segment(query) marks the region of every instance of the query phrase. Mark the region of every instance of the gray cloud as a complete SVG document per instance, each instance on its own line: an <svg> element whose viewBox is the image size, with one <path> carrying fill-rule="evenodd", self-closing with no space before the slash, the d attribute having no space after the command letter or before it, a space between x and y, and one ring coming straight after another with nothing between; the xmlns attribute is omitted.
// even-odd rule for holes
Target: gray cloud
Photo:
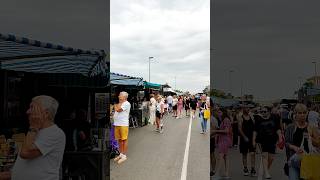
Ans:
<svg viewBox="0 0 320 180"><path fill-rule="evenodd" d="M215 0L213 11L213 44L214 49L213 56L213 68L211 70L214 86L219 89L229 90L229 77L228 72L231 68L235 70L232 77L232 86L236 95L240 95L241 81L245 82L244 88L246 93L252 93L258 97L265 99L270 98L292 97L294 92L299 86L298 77L308 78L314 74L313 66L311 63L313 57L320 58L319 50L320 44L320 38L319 34L320 26L320 14L317 8L320 4L320 2L316 1L300 2L302 1L277 1L273 0L269 1L258 2L251 0L240 1L230 0Z"/></svg>
<svg viewBox="0 0 320 180"><path fill-rule="evenodd" d="M199 1L193 0L187 2L180 0L169 1L165 0L161 1L157 0L141 0L119 1L111 1L111 70L125 74L142 77L148 81L148 56L154 56L151 65L151 82L162 83L167 82L174 86L174 78L176 77L177 88L183 90L188 90L192 92L198 92L204 89L205 86L209 84L210 73L209 60L210 52L209 35L209 0L203 0Z"/></svg>
<svg viewBox="0 0 320 180"><path fill-rule="evenodd" d="M26 1L22 0L5 0L1 2L0 13L1 33L8 33L20 36L47 42L51 42L56 44L60 44L77 48L88 49L109 49L109 18L107 1L101 0L93 0L89 1L85 0L70 0L66 1L60 0L51 1L45 0L30 0Z"/></svg>

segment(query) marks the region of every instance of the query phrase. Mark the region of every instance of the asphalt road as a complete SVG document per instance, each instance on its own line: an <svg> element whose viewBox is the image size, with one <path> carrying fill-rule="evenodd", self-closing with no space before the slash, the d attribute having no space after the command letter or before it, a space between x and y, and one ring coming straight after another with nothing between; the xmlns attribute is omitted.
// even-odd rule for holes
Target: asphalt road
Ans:
<svg viewBox="0 0 320 180"><path fill-rule="evenodd" d="M170 115L165 118L164 134L160 134L154 131L154 127L150 125L139 128L129 130L128 160L119 165L113 162L113 160L110 161L110 170L111 180L181 180L183 163L187 164L186 169L186 180L203 180L210 179L209 172L210 172L209 145L209 133L205 134L200 134L200 123L198 117L193 120L190 133L190 145L187 151L190 154L184 159L186 148L190 118L184 116L180 119L175 119Z"/></svg>
<svg viewBox="0 0 320 180"><path fill-rule="evenodd" d="M231 174L230 175L232 180L260 180L264 179L262 175L262 178L257 177L243 176L243 171L242 160L241 155L238 149L231 148L229 152L230 152L230 170ZM283 168L285 160L285 152L280 150L277 150L273 164L271 167L270 172L271 175L273 180L286 180L289 178L283 173ZM256 154L256 170L258 174L258 171L259 165L261 158L260 154ZM217 175L213 177L211 177L211 180L223 180ZM250 158L248 158L248 168L250 168L251 167L250 162Z"/></svg>

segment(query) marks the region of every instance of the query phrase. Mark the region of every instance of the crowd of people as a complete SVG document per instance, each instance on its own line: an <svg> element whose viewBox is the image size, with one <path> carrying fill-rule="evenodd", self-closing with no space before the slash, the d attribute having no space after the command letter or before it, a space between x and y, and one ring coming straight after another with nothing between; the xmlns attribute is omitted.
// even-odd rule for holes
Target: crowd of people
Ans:
<svg viewBox="0 0 320 180"><path fill-rule="evenodd" d="M156 125L156 131L162 133L163 133L163 120L164 116L171 114L173 118L180 119L183 117L183 108L185 111L185 116L195 119L197 107L199 110L199 116L201 127L201 134L208 132L207 124L210 117L204 112L210 112L210 98L203 95L197 99L195 95L191 95L177 96L178 95L170 96L172 95L166 96L162 96L158 94L157 95L151 94L150 97L150 104L149 111L150 115L149 120L149 124Z"/></svg>
<svg viewBox="0 0 320 180"><path fill-rule="evenodd" d="M316 106L307 106L298 102L297 104L284 106L275 103L273 106L260 106L254 107L244 106L236 108L225 108L216 106L212 106L211 111L211 131L210 135L211 145L210 149L211 155L211 170L210 175L212 176L219 172L223 167L224 171L218 175L225 178L230 178L230 167L229 152L230 148L239 146L240 153L242 156L243 176L257 176L256 163L256 153L261 151L263 175L265 179L271 179L270 169L275 157L276 150L285 148L286 156L286 162L283 162L284 170L289 180L301 180L300 172L302 155L311 153L314 154L320 154L320 128L319 114ZM250 169L248 166L248 154L250 157ZM215 152L217 148L217 156Z"/></svg>

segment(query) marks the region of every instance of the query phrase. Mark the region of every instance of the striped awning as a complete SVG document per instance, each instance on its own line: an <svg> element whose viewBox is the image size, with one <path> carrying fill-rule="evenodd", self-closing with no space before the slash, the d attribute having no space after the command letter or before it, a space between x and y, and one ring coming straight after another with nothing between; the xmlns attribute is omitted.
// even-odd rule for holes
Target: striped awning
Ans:
<svg viewBox="0 0 320 180"><path fill-rule="evenodd" d="M11 35L0 34L0 69L26 72L41 73L70 73L81 74L90 77L100 75L104 76L108 74L108 62L104 51L87 51L59 45L32 40Z"/></svg>
<svg viewBox="0 0 320 180"><path fill-rule="evenodd" d="M143 78L139 77L135 77L121 74L115 73L110 73L110 84L119 85L136 86L143 86L144 84L143 82Z"/></svg>

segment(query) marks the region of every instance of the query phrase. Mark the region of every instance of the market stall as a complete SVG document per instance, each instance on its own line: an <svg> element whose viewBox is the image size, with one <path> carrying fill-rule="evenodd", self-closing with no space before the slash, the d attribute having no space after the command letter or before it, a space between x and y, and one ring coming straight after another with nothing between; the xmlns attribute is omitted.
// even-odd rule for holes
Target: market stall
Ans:
<svg viewBox="0 0 320 180"><path fill-rule="evenodd" d="M33 96L45 94L53 97L59 101L59 108L56 117L56 122L64 131L67 138L65 155L63 165L64 168L68 166L66 159L70 157L85 151L87 154L87 160L91 158L90 153L94 156L100 154L103 162L108 162L106 155L108 135L107 127L109 122L108 109L108 100L110 93L109 86L109 62L104 51L88 51L32 40L25 38L17 37L13 35L0 34L0 99L0 136L4 138L0 151L0 159L4 159L18 150L10 152L10 143L13 144L12 141L17 144L22 139L28 128L28 121L25 113ZM87 125L88 141L86 148L76 148L77 143L73 142L71 135L75 129L79 129L78 124ZM101 168L91 168L92 171L96 171L97 176L106 177L108 172L99 170L108 168L108 163L101 163L96 166L104 166ZM85 164L77 164L76 168L74 164L73 169L88 169ZM71 173L63 169L65 177ZM87 176L87 174L82 174L82 176Z"/></svg>
<svg viewBox="0 0 320 180"><path fill-rule="evenodd" d="M139 77L128 76L126 75L115 73L110 73L111 95L111 103L114 104L118 102L118 95L121 91L125 91L128 92L129 96L128 101L129 101L131 105L130 116L130 126L132 127L141 126L139 127L146 125L148 120L149 115L148 112L148 104L146 101L143 83L143 79Z"/></svg>
<svg viewBox="0 0 320 180"><path fill-rule="evenodd" d="M144 82L144 88L146 93L146 97L149 99L150 94L162 94L163 96L163 89L161 84L153 83L145 81Z"/></svg>
<svg viewBox="0 0 320 180"><path fill-rule="evenodd" d="M167 84L163 84L165 85L162 85L163 93L164 96L170 96L168 95L174 96L172 95L177 95L177 94L172 88L172 87Z"/></svg>

